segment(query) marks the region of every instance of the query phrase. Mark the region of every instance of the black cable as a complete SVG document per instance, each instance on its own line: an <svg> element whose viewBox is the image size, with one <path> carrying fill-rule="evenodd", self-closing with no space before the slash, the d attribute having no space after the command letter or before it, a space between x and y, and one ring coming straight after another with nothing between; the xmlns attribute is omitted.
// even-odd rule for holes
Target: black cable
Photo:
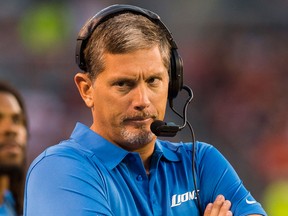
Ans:
<svg viewBox="0 0 288 216"><path fill-rule="evenodd" d="M170 106L171 110L181 118L182 118L184 122L182 126L178 129L182 130L186 125L187 124L190 130L192 141L192 151L193 149L192 156L192 172L193 182L195 190L196 197L197 201L198 208L200 212L200 215L203 215L203 211L202 210L200 197L197 185L196 174L196 170L195 166L196 166L195 162L196 148L196 143L195 134L191 124L190 123L187 119L187 109L190 102L192 101L193 97L193 93L191 89L187 86L184 85L183 88L184 89L188 92L189 96L189 97L186 102L183 109L183 117L173 106L173 100L169 101Z"/></svg>
<svg viewBox="0 0 288 216"><path fill-rule="evenodd" d="M192 147L193 151L192 156L192 170L193 180L197 202L200 213L200 215L203 215L203 211L202 210L200 197L197 185L196 174L196 170L195 166L196 166L195 162L196 148L196 143L195 134L193 129L189 121L186 121L190 130L192 138Z"/></svg>

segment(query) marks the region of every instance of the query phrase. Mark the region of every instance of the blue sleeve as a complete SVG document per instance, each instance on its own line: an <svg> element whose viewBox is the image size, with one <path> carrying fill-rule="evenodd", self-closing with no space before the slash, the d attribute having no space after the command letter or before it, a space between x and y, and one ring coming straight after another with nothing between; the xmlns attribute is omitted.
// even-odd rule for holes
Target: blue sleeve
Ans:
<svg viewBox="0 0 288 216"><path fill-rule="evenodd" d="M28 216L43 216L60 215L79 216L112 215L107 199L104 181L99 171L97 173L97 167L92 163L88 163L86 157L86 160L81 159L78 154L76 155L70 152L69 154L60 155L56 154L44 155L39 158L30 166L26 181L24 208L24 215Z"/></svg>
<svg viewBox="0 0 288 216"><path fill-rule="evenodd" d="M220 194L224 195L226 199L230 200L232 204L231 210L232 210L234 216L241 216L253 214L267 215L263 209L260 204L254 199L248 190L244 187L243 183L231 165L217 149L210 145L205 145L205 148L200 149L197 153L201 152L198 159L198 171L200 179L199 186L200 184L200 198L202 202L202 208L205 209L206 205L210 202L214 202L215 198Z"/></svg>

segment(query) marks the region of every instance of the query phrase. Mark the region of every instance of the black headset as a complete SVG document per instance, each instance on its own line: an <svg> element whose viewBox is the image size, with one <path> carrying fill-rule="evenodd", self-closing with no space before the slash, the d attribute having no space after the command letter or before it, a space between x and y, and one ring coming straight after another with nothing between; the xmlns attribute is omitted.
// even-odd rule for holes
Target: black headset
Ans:
<svg viewBox="0 0 288 216"><path fill-rule="evenodd" d="M177 45L173 39L172 35L168 29L157 14L151 11L135 6L130 5L116 4L103 9L87 21L80 31L77 38L76 53L76 62L80 69L87 72L87 67L84 56L84 50L91 35L98 25L99 25L108 19L119 14L129 12L136 14L142 15L146 17L161 27L166 33L168 39L171 45L170 71L169 72L170 80L169 85L168 98L170 102L178 95L178 92L182 90L183 86L183 62L177 51Z"/></svg>

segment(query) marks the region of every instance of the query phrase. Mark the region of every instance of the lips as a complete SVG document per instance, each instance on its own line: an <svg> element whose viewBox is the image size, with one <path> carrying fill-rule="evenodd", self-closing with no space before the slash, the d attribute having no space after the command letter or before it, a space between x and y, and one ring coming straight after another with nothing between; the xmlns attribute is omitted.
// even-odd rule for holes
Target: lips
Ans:
<svg viewBox="0 0 288 216"><path fill-rule="evenodd" d="M142 125L151 124L153 121L154 117L148 116L142 117L144 116L132 116L134 117L129 117L124 119L123 122L125 124L130 124L139 125L137 126Z"/></svg>
<svg viewBox="0 0 288 216"><path fill-rule="evenodd" d="M154 120L151 118L144 118L138 117L140 118L134 117L136 118L129 118L124 120L124 122L133 122L138 123L136 122L140 123L144 123Z"/></svg>
<svg viewBox="0 0 288 216"><path fill-rule="evenodd" d="M17 142L13 141L8 141L6 142L2 142L0 145L0 151L5 150L14 151L20 149L21 149L21 147Z"/></svg>

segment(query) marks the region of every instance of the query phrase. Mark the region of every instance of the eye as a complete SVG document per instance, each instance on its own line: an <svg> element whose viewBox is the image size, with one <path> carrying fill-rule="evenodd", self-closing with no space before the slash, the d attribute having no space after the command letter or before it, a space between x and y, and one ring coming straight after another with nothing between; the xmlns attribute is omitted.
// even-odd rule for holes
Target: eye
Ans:
<svg viewBox="0 0 288 216"><path fill-rule="evenodd" d="M127 87L132 86L132 83L129 81L125 80L121 80L116 82L115 81L114 86L123 87Z"/></svg>
<svg viewBox="0 0 288 216"><path fill-rule="evenodd" d="M147 82L151 85L156 85L160 82L160 78L156 77L153 77L149 78Z"/></svg>
<svg viewBox="0 0 288 216"><path fill-rule="evenodd" d="M116 80L112 85L116 90L122 93L126 93L128 92L135 86L135 82L133 80L123 79L119 79L121 80Z"/></svg>
<svg viewBox="0 0 288 216"><path fill-rule="evenodd" d="M120 82L116 82L115 85L116 86L122 87L126 85L126 82L124 81L118 81Z"/></svg>
<svg viewBox="0 0 288 216"><path fill-rule="evenodd" d="M15 115L13 115L12 118L13 123L17 125L23 124L23 116L19 114Z"/></svg>

